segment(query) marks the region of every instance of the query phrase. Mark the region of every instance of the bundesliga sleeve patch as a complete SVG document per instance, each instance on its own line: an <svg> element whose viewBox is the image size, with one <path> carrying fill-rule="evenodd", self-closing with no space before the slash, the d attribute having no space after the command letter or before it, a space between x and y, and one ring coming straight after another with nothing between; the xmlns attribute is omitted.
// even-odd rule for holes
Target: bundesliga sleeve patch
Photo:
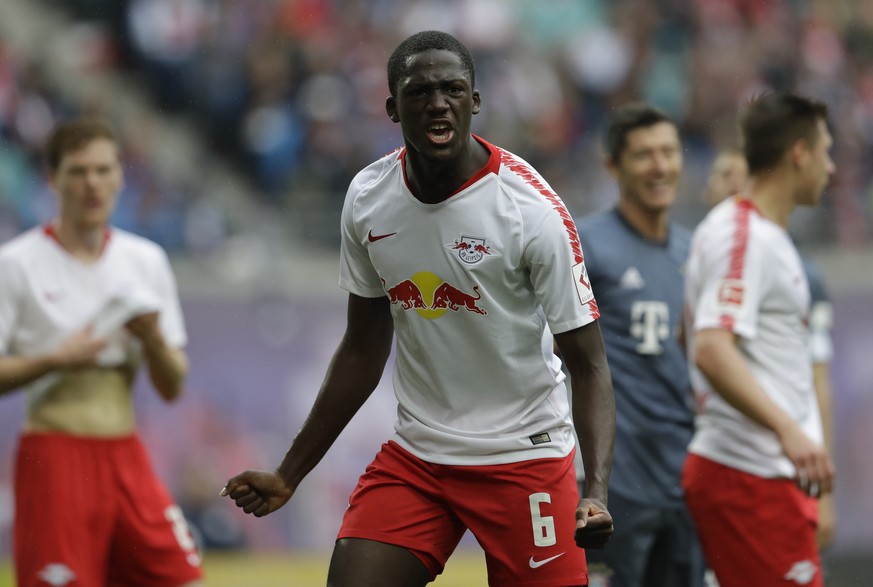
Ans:
<svg viewBox="0 0 873 587"><path fill-rule="evenodd" d="M583 305L595 299L593 293L584 263L578 263L572 267L575 286L581 302Z"/></svg>
<svg viewBox="0 0 873 587"><path fill-rule="evenodd" d="M742 281L734 279L724 279L720 284L718 290L718 305L720 310L729 312L738 310L743 303L745 292L745 286Z"/></svg>

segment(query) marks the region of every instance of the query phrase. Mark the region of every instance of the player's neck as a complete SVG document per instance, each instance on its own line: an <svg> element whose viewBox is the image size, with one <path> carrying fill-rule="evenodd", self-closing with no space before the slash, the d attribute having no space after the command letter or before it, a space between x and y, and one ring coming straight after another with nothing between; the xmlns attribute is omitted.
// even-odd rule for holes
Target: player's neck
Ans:
<svg viewBox="0 0 873 587"><path fill-rule="evenodd" d="M90 263L98 260L105 245L107 227L102 225L77 225L59 218L53 223L54 233L58 241L70 254L84 262Z"/></svg>
<svg viewBox="0 0 873 587"><path fill-rule="evenodd" d="M752 178L747 194L748 199L753 202L762 215L769 220L782 227L787 229L789 217L795 206L793 186L778 174L764 174Z"/></svg>
<svg viewBox="0 0 873 587"><path fill-rule="evenodd" d="M669 209L665 209L653 211L629 203L625 201L620 201L617 207L620 214L628 224L642 236L649 241L662 242L667 239L669 230Z"/></svg>
<svg viewBox="0 0 873 587"><path fill-rule="evenodd" d="M427 160L420 156L411 149L407 148L406 163L406 178L410 189L415 197L422 202L428 204L435 204L446 200L460 188L488 163L490 152L471 136L468 143L468 147L452 159L439 163Z"/></svg>

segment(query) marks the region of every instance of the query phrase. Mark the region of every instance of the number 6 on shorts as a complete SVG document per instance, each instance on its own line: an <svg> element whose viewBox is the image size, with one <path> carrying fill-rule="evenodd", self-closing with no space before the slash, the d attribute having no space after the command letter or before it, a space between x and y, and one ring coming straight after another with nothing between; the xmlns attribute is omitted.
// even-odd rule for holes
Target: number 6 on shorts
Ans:
<svg viewBox="0 0 873 587"><path fill-rule="evenodd" d="M548 547L557 543L553 516L541 516L540 503L551 503L551 498L550 494L543 492L530 494L529 498L534 544L538 547Z"/></svg>

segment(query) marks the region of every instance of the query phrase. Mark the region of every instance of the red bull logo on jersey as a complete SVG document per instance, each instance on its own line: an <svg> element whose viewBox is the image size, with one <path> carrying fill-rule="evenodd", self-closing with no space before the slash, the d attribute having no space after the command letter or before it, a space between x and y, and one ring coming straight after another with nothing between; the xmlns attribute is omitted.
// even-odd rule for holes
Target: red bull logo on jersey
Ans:
<svg viewBox="0 0 873 587"><path fill-rule="evenodd" d="M487 315L487 311L479 305L481 298L478 285L473 285L470 292L451 284L431 272L420 272L390 287L382 280L391 304L396 305L405 311L413 310L423 317L429 319L435 319L440 317L448 311L458 312L462 310L480 315Z"/></svg>
<svg viewBox="0 0 873 587"><path fill-rule="evenodd" d="M486 244L486 239L482 238L463 235L452 242L445 245L446 249L456 252L460 260L468 264L475 264L487 257L495 257L500 255L492 246Z"/></svg>

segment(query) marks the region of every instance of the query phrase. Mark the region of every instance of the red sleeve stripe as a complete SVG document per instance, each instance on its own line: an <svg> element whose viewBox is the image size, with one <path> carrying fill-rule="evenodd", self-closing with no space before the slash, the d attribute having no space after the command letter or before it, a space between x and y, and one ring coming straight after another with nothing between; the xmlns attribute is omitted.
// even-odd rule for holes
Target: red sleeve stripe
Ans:
<svg viewBox="0 0 873 587"><path fill-rule="evenodd" d="M751 212L755 210L754 204L750 200L737 198L736 203L736 212L734 218L734 233L728 268L727 279L738 280L742 279L745 266L745 260L748 247ZM721 325L728 329L733 330L735 320L733 316L723 314L720 318Z"/></svg>
<svg viewBox="0 0 873 587"><path fill-rule="evenodd" d="M501 161L509 170L515 173L535 189L547 200L562 219L570 244L576 265L584 262L581 245L575 223L559 196L542 183L529 166L522 162L506 151L501 149Z"/></svg>

